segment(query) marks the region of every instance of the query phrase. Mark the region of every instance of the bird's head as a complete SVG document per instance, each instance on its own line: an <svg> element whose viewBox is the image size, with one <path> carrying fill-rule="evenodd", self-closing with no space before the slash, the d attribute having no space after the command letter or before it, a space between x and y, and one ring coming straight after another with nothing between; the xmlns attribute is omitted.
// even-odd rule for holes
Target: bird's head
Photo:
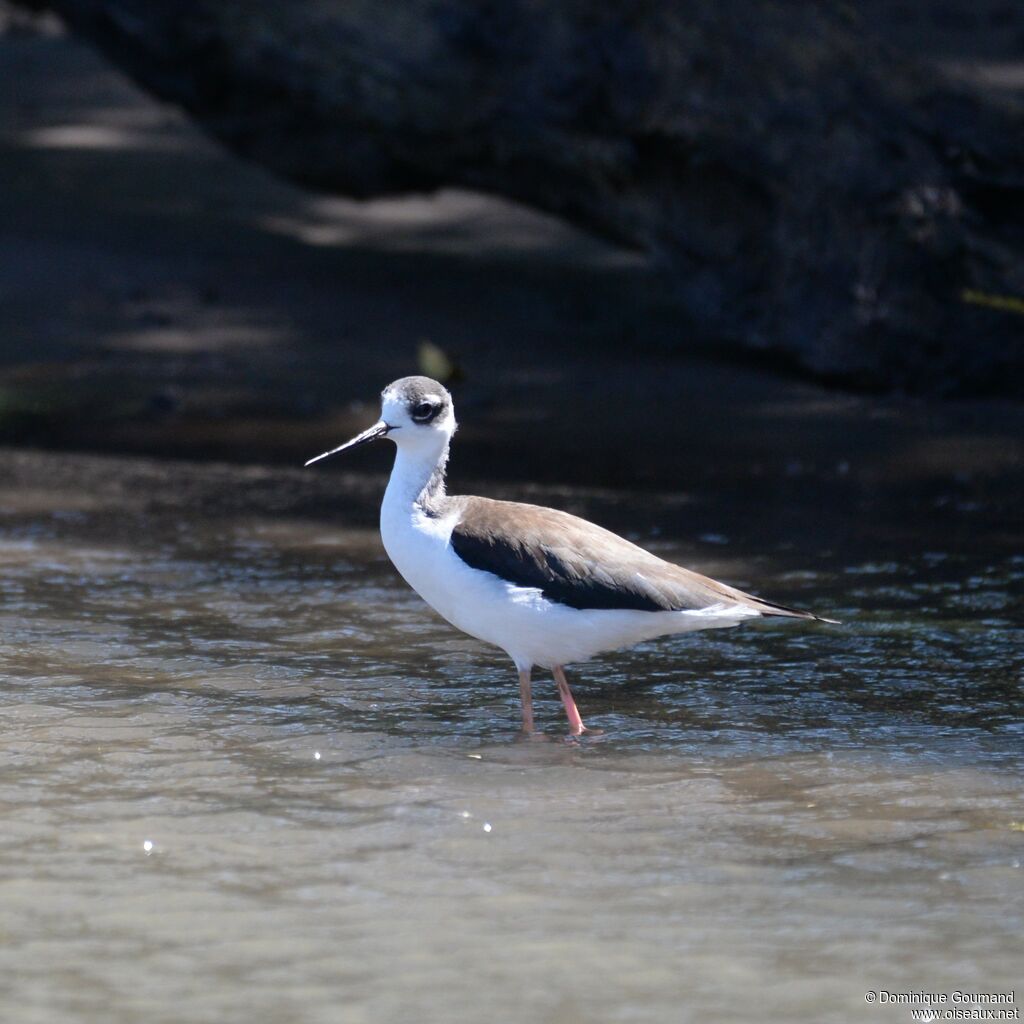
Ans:
<svg viewBox="0 0 1024 1024"><path fill-rule="evenodd" d="M411 376L399 379L388 385L381 394L382 406L380 419L366 430L336 448L323 453L308 461L306 465L377 439L386 437L394 442L399 449L417 453L429 458L436 458L444 451L457 426L451 396L445 387L436 381L422 376Z"/></svg>

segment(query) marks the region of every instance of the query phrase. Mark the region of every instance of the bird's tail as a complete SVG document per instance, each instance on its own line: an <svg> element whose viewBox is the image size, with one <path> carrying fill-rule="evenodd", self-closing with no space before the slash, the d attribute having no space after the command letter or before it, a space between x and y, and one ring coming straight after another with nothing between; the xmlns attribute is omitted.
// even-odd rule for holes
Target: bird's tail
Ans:
<svg viewBox="0 0 1024 1024"><path fill-rule="evenodd" d="M765 616L789 617L817 621L829 624L842 624L837 620L831 619L805 610L795 609L758 598L753 601L753 606Z"/></svg>

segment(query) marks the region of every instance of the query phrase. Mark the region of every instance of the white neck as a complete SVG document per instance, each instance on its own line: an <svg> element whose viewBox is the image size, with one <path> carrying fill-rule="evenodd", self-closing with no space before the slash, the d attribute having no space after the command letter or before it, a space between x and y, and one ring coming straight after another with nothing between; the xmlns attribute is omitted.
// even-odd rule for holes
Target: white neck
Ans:
<svg viewBox="0 0 1024 1024"><path fill-rule="evenodd" d="M426 500L445 497L445 471L449 450L447 441L440 452L427 447L398 446L395 460L384 498L384 505L408 507Z"/></svg>

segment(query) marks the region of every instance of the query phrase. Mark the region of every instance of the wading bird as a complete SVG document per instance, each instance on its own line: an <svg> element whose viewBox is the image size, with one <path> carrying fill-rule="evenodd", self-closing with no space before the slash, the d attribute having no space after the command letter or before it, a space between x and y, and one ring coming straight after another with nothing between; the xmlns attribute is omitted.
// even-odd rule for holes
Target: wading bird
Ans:
<svg viewBox="0 0 1024 1024"><path fill-rule="evenodd" d="M565 512L533 505L445 493L445 471L456 423L451 395L440 383L420 375L395 380L382 393L381 420L351 440L308 461L305 465L383 437L394 442L398 451L381 506L380 531L387 554L407 583L446 620L469 635L505 650L518 669L524 734L535 735L531 693L531 671L536 667L551 669L574 736L586 731L565 677L564 666L663 635L736 625L747 619L769 617L833 621L766 601L664 560L609 531Z"/></svg>

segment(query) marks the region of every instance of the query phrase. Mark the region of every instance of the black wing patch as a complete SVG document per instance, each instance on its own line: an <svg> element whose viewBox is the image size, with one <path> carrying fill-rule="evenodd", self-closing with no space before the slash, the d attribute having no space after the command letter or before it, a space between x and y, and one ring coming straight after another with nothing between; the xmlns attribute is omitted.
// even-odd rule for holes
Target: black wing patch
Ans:
<svg viewBox="0 0 1024 1024"><path fill-rule="evenodd" d="M495 575L515 585L539 589L546 598L575 609L661 611L672 610L672 605L637 576L629 580L618 577L585 560L564 558L548 547L517 542L493 533L474 533L456 526L451 537L451 545L456 554L469 566Z"/></svg>

